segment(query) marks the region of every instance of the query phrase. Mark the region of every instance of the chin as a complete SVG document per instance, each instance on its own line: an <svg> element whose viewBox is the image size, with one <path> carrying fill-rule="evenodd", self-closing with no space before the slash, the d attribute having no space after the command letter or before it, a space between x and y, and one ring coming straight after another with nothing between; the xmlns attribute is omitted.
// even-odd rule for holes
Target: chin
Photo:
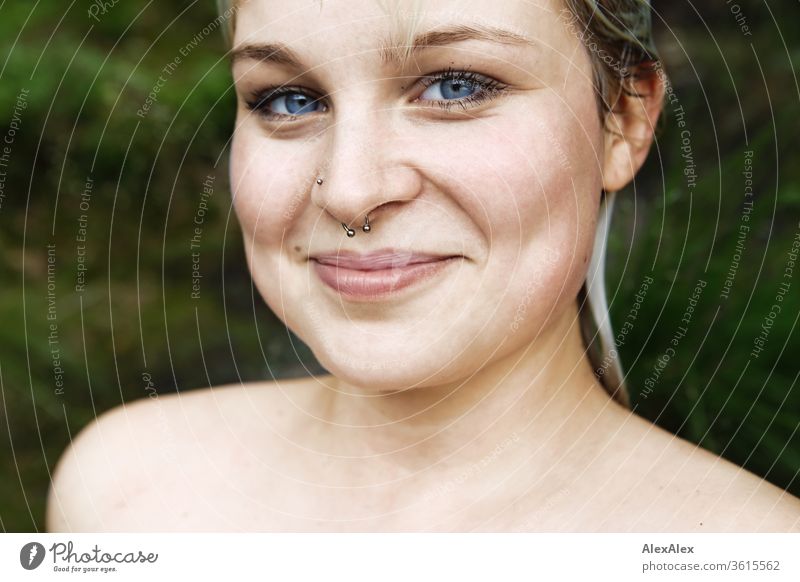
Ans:
<svg viewBox="0 0 800 582"><path fill-rule="evenodd" d="M451 366L443 366L441 362L451 362L452 358L445 355L432 361L427 353L424 358L415 359L412 353L406 358L402 357L403 352L387 346L391 354L380 353L373 350L360 352L359 356L348 356L341 353L331 354L317 352L312 345L312 350L322 366L337 378L350 385L362 388L372 393L391 393L415 387L432 386L454 380L458 377L453 371Z"/></svg>

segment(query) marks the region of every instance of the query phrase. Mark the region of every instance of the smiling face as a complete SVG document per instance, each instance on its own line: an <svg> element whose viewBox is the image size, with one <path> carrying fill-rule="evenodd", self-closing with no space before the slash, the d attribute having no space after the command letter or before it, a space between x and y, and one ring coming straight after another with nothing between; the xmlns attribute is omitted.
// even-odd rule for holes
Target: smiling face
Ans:
<svg viewBox="0 0 800 582"><path fill-rule="evenodd" d="M415 31L421 44L406 61L396 60L397 22L374 0L328 0L300 5L286 0L249 0L239 8L233 45L238 112L231 154L231 185L254 281L269 306L306 343L329 371L351 384L378 390L431 385L463 379L479 368L530 343L572 305L584 279L592 247L604 171L604 136L597 110L589 55L565 24L559 1L427 0ZM386 250L460 257L432 267L430 276L389 294L367 297L335 291L335 267L321 268L313 258L348 251L363 254ZM339 284L369 286L365 275L340 269ZM407 267L388 272L389 283L410 275ZM360 230L367 212L372 229L368 234ZM348 238L341 221L358 233ZM270 91L281 85L291 88L278 94Z"/></svg>

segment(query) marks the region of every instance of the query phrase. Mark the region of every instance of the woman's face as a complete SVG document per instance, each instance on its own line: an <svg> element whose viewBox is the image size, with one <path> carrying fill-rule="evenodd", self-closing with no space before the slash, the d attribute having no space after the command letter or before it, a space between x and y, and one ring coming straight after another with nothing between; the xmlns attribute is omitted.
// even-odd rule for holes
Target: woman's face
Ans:
<svg viewBox="0 0 800 582"><path fill-rule="evenodd" d="M381 390L440 384L465 378L483 366L529 344L569 309L584 279L592 248L603 170L603 135L596 105L589 56L565 23L562 4L554 0L426 0L416 33L428 39L404 63L391 59L393 44L407 45L391 16L374 0L311 0L305 4L285 0L249 0L238 12L233 51L252 45L234 60L233 72L238 98L238 113L231 155L231 182L236 213L243 228L248 262L256 285L269 306L312 350L326 369L351 384ZM364 254L389 250L457 258L370 274L362 271L320 266L314 257L349 252ZM383 294L372 283L397 282L423 270L429 276ZM509 30L530 40L472 34L489 27ZM284 44L299 62L289 59L265 45ZM412 3L398 2L401 25L411 13ZM268 94L270 86L292 86L289 93ZM340 222L345 222L357 232L350 239ZM371 232L360 230L368 212ZM426 34L436 30L457 34Z"/></svg>

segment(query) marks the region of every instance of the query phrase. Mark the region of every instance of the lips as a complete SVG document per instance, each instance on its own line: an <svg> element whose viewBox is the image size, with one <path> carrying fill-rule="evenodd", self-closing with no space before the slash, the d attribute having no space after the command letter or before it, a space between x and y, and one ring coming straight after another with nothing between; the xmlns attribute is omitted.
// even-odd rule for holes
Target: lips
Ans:
<svg viewBox="0 0 800 582"><path fill-rule="evenodd" d="M334 253L316 255L311 258L321 264L335 266L346 269L366 271L371 271L405 267L412 264L429 263L459 255L439 255L409 251L388 249L365 254L348 251L341 251Z"/></svg>
<svg viewBox="0 0 800 582"><path fill-rule="evenodd" d="M365 254L342 250L335 253L318 254L310 257L315 271L323 283L348 299L357 300L372 300L384 298L410 286L428 279L442 272L449 265L464 257L460 255L447 255L392 249L384 249Z"/></svg>

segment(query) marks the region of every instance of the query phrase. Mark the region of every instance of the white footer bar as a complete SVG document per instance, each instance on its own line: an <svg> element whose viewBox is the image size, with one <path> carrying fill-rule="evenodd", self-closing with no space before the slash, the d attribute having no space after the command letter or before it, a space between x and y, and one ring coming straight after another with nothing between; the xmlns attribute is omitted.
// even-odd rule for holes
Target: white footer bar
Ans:
<svg viewBox="0 0 800 582"><path fill-rule="evenodd" d="M0 534L0 580L79 580L135 581L182 580L201 581L278 580L282 582L316 580L358 582L485 581L489 582L603 580L622 582L630 580L800 581L800 534L413 534L267 534Z"/></svg>

